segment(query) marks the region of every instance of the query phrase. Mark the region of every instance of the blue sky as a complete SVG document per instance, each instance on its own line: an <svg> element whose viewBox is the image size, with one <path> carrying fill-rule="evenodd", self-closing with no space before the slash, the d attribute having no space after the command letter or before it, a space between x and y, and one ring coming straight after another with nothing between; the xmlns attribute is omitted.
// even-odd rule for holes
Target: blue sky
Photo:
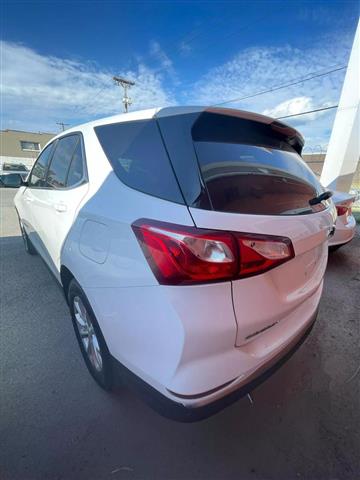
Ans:
<svg viewBox="0 0 360 480"><path fill-rule="evenodd" d="M60 2L15 1L2 3L1 46L2 128L49 131L57 131L56 121L75 124L122 111L121 92L110 79L114 73L135 79L136 85L131 92L133 110L171 104L213 104L245 96L310 75L346 65L359 15L359 1L268 1L195 2L191 1L133 2L104 1ZM298 85L240 101L230 102L227 106L280 116L338 103L345 69ZM326 148L335 112L331 110L288 120L305 134L308 149Z"/></svg>

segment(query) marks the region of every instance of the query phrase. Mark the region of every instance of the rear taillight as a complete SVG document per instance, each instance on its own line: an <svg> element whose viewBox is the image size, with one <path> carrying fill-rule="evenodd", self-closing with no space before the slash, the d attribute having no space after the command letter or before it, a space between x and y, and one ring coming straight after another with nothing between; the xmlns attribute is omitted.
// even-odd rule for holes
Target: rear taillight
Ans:
<svg viewBox="0 0 360 480"><path fill-rule="evenodd" d="M232 277L236 274L237 268L236 241L231 234L198 229L191 227L186 227L146 220L136 222L132 227L142 248L146 258L160 284L170 284L174 285L227 279Z"/></svg>
<svg viewBox="0 0 360 480"><path fill-rule="evenodd" d="M350 211L349 207L343 206L336 206L336 208L338 216L349 215L349 209Z"/></svg>
<svg viewBox="0 0 360 480"><path fill-rule="evenodd" d="M284 237L259 235L255 234L242 234L235 232L229 232L215 231L182 226L150 220L140 220L131 225L146 258L153 272L160 284L173 285L201 283L235 279L260 274L288 260L294 256L293 248L290 240Z"/></svg>
<svg viewBox="0 0 360 480"><path fill-rule="evenodd" d="M240 254L240 264L239 273L241 277L255 275L269 270L285 262L294 257L294 251L292 245L291 240L285 237L263 235L245 234L234 234L238 241Z"/></svg>

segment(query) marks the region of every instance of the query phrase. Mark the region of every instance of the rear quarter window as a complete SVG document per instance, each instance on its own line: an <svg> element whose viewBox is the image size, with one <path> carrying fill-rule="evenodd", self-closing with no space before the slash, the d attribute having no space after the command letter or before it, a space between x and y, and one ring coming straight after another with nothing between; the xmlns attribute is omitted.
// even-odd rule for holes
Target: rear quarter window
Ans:
<svg viewBox="0 0 360 480"><path fill-rule="evenodd" d="M170 201L183 204L184 201L167 154L156 120L146 120L103 125L94 128L100 143L118 178L126 185L141 192Z"/></svg>
<svg viewBox="0 0 360 480"><path fill-rule="evenodd" d="M54 188L64 188L66 185L66 180L72 157L79 139L79 135L69 135L59 139L54 152L49 168L47 175L47 184Z"/></svg>

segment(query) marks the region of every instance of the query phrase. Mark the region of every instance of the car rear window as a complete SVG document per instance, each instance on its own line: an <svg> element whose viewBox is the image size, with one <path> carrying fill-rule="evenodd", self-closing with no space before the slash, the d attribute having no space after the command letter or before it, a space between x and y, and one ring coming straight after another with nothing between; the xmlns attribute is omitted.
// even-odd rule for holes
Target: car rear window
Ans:
<svg viewBox="0 0 360 480"><path fill-rule="evenodd" d="M322 193L322 188L315 176L291 145L289 140L272 130L271 126L228 116L207 114L200 117L192 129L192 136L201 174L214 210L237 213L271 215L294 215L314 212L308 201Z"/></svg>
<svg viewBox="0 0 360 480"><path fill-rule="evenodd" d="M183 204L184 201L167 154L156 120L148 120L111 124L95 127L95 132L106 155L119 179L128 186L147 194L167 200Z"/></svg>

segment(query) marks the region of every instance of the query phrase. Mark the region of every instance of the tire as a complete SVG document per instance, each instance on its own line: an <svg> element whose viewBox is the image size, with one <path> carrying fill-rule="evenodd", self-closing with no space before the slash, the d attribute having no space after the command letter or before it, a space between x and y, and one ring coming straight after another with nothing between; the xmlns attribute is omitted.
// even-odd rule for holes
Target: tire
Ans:
<svg viewBox="0 0 360 480"><path fill-rule="evenodd" d="M19 221L19 222L21 233L23 239L25 250L28 254L33 255L37 255L37 252L30 240L20 220Z"/></svg>
<svg viewBox="0 0 360 480"><path fill-rule="evenodd" d="M340 245L336 245L332 246L329 247L329 252L333 253L334 252L341 248L343 246L341 243Z"/></svg>
<svg viewBox="0 0 360 480"><path fill-rule="evenodd" d="M95 315L89 303L85 294L74 278L70 283L67 295L73 324L77 340L86 365L90 373L99 386L107 391L112 390L114 382L113 365L112 358L110 354Z"/></svg>

